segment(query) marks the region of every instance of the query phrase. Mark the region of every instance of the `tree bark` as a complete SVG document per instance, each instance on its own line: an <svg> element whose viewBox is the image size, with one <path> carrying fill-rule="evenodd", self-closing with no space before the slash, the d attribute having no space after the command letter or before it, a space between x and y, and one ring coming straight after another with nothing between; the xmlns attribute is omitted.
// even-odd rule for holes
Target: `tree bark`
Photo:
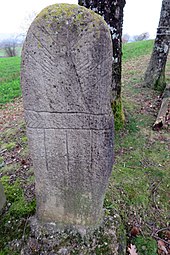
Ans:
<svg viewBox="0 0 170 255"><path fill-rule="evenodd" d="M162 103L156 120L153 126L153 128L154 130L158 130L162 128L170 126L170 84L167 84L162 97Z"/></svg>
<svg viewBox="0 0 170 255"><path fill-rule="evenodd" d="M121 83L122 51L122 37L123 15L123 9L125 5L126 1L127 0L103 0L99 1L95 0L79 0L79 5L81 5L94 11L103 17L108 25L110 29L112 40L113 49L112 78L112 91L111 100L113 111L115 118L115 123L116 129L119 129L122 125L123 127L124 120L124 116L122 108L121 95Z"/></svg>
<svg viewBox="0 0 170 255"><path fill-rule="evenodd" d="M165 78L165 69L167 58L169 52L170 40L170 0L163 0L162 2L162 6L160 16L160 18L155 41L153 51L147 70L145 74L144 83L147 86L157 90L163 91L166 85Z"/></svg>

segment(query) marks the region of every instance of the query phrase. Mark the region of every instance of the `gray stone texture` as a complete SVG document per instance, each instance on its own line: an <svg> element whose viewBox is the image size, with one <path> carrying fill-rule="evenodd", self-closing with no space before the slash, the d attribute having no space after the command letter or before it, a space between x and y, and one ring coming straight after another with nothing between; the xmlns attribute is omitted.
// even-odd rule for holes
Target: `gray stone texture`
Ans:
<svg viewBox="0 0 170 255"><path fill-rule="evenodd" d="M112 75L112 44L109 30L102 17L85 8L76 5L56 4L45 8L36 18L29 29L22 53L21 81L27 128L27 132L29 139L30 151L32 156L36 180L37 218L43 222L53 222L65 225L91 227L97 226L101 222L104 195L112 169L113 159L113 119L110 102Z"/></svg>
<svg viewBox="0 0 170 255"><path fill-rule="evenodd" d="M6 202L6 197L5 196L3 187L1 183L0 184L0 209L1 211L4 206Z"/></svg>

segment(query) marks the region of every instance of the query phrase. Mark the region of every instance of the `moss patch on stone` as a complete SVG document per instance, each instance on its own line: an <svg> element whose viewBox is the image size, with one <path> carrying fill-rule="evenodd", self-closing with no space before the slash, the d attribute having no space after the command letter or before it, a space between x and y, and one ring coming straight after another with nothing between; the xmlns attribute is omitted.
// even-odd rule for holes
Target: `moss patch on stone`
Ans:
<svg viewBox="0 0 170 255"><path fill-rule="evenodd" d="M58 16L67 15L68 18L72 16L73 14L74 16L74 10L77 9L77 5L73 4L72 5L68 4L53 4L55 5L51 5L45 8L37 15L36 19L41 18L45 18L45 19L49 16L56 17L54 16Z"/></svg>
<svg viewBox="0 0 170 255"><path fill-rule="evenodd" d="M73 26L74 30L76 25L76 29L81 30L85 26L86 29L88 24L88 29L93 28L94 30L93 24L96 23L94 24L100 28L101 24L105 24L106 31L108 28L108 32L110 33L109 29L106 23L102 17L94 12L84 7L78 5L72 4L66 4L62 3L64 4L57 4L51 5L42 10L37 16L34 22L38 22L43 19L48 25L50 28L53 23L57 24L57 28L58 30L62 27L63 23L69 25L69 31L71 26L72 28Z"/></svg>

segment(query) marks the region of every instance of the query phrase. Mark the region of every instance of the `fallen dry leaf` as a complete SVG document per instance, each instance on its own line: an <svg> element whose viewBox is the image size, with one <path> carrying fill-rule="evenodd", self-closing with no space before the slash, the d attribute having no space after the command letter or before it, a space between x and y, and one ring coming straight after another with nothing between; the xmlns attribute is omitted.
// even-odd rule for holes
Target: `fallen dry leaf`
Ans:
<svg viewBox="0 0 170 255"><path fill-rule="evenodd" d="M168 230L167 231L166 229L165 234L168 239L170 239L170 231Z"/></svg>
<svg viewBox="0 0 170 255"><path fill-rule="evenodd" d="M162 254L162 250L164 253L164 254L168 254L168 252L166 248L165 244L162 240L158 240L158 254Z"/></svg>
<svg viewBox="0 0 170 255"><path fill-rule="evenodd" d="M130 255L138 255L136 250L136 246L131 244L129 248L128 249L129 254L130 252Z"/></svg>
<svg viewBox="0 0 170 255"><path fill-rule="evenodd" d="M133 226L131 230L131 236L137 237L135 236L139 235L140 231L138 227Z"/></svg>

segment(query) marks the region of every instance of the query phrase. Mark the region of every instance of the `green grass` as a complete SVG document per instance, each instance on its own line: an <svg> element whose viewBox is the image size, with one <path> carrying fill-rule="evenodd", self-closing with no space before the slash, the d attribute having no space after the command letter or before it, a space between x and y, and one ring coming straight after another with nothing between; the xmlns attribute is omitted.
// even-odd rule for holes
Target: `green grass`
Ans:
<svg viewBox="0 0 170 255"><path fill-rule="evenodd" d="M25 222L26 222L25 218L28 217L34 213L35 213L35 200L28 202L25 199L23 191L20 184L20 180L18 179L13 183L11 185L9 176L5 176L1 178L1 181L3 185L7 200L9 209L8 210L0 219L0 248L4 248L4 254L14 254L15 253L9 253L8 248L6 253L5 250L8 247L5 247L5 243L11 241L15 238L21 239L23 234L27 234L28 230L28 229L23 230L25 226Z"/></svg>
<svg viewBox="0 0 170 255"><path fill-rule="evenodd" d="M13 57L11 58L0 58L0 105L10 102L14 100L14 98L21 96L20 81L20 61L21 61L20 57ZM147 40L149 41L144 41L129 43L124 44L123 47L123 61L127 61L133 58L136 58L147 54L151 52L153 45L153 40ZM3 53L2 49L1 51L0 49L0 56Z"/></svg>
<svg viewBox="0 0 170 255"><path fill-rule="evenodd" d="M133 113L133 118L130 118L125 129L121 132L116 134L115 141L116 161L114 165L109 187L105 200L105 205L112 216L112 209L116 210L121 217L128 235L133 225L138 224L142 230L142 236L140 236L134 240L129 240L129 242L135 244L140 255L156 255L157 247L157 243L151 236L152 231L149 227L153 226L153 228L160 229L168 225L169 206L170 168L169 169L170 159L169 151L166 141L165 143L158 141L153 131L144 132L144 127L140 125L139 119L136 114ZM150 142L150 137L154 137L155 141ZM145 126L148 124L145 121Z"/></svg>
<svg viewBox="0 0 170 255"><path fill-rule="evenodd" d="M13 81L12 80L19 77L20 71L20 57L13 57L9 58L0 58L0 85L3 82Z"/></svg>
<svg viewBox="0 0 170 255"><path fill-rule="evenodd" d="M21 96L20 79L21 78L18 78L11 81L5 82L3 82L0 86L0 105L13 101L13 99L17 98L17 97Z"/></svg>
<svg viewBox="0 0 170 255"><path fill-rule="evenodd" d="M122 57L123 61L127 61L131 59L146 55L151 53L151 52L153 48L154 41L152 40L147 40L145 41L141 41L137 42L127 43L123 44L123 55Z"/></svg>
<svg viewBox="0 0 170 255"><path fill-rule="evenodd" d="M153 41L144 41L126 44L123 47L124 54L123 59L127 68L124 72L124 84L122 92L123 105L126 113L126 125L122 131L116 132L115 137L115 162L107 193L105 199L105 206L107 213L113 216L115 212L120 215L122 222L122 228L126 229L127 239L129 235L131 227L136 224L140 226L142 235L127 241L136 245L139 254L144 255L156 255L157 247L157 243L151 236L152 230L162 228L168 225L169 184L170 168L169 170L170 158L168 144L168 139L169 135L167 129L160 132L153 131L151 127L156 117L149 111L141 111L141 107L146 109L148 103L157 98L157 93L154 98L152 90L140 86L141 82L142 71L147 64L139 66L139 62L138 58L151 53L153 45ZM0 254L6 255L11 253L4 247L7 242L20 237L21 239L27 217L35 211L35 201L26 202L21 185L22 181L18 178L14 183L10 183L9 176L15 173L20 166L20 162L13 162L12 164L6 165L1 168L1 172L3 176L2 180L7 197L7 202L12 204L0 220L0 232L5 230L5 235L0 235ZM15 93L15 89L19 91L19 72L20 58L3 59L4 67L0 67L0 72L2 81L0 84L0 92L3 87L3 96L0 100L4 103L14 99ZM23 148L20 153L20 157L24 159L28 157L28 151L27 138L25 132L25 126L18 123L16 129L7 129L3 131L1 147L7 149L7 157L9 153L13 154L16 149L17 144L21 144ZM28 185L34 181L33 175L27 171L26 185ZM131 59L134 65L129 67L126 61ZM4 155L0 160L1 163L5 160ZM167 62L167 69L170 70L170 66ZM18 79L15 85L12 82ZM145 61L145 57L140 60ZM15 66L15 72L12 66ZM12 231L11 225L15 231Z"/></svg>
<svg viewBox="0 0 170 255"><path fill-rule="evenodd" d="M21 123L18 123L17 127L10 128L6 129L1 133L0 146L2 149L7 149L6 156L4 155L0 158L0 162L4 162L4 165L0 166L1 178L1 182L3 185L7 201L4 211L0 212L0 255L19 255L21 252L16 252L10 249L7 243L17 239L21 239L23 235L25 236L29 233L29 228L27 225L27 218L35 213L35 198L29 198L25 195L25 191L23 187L31 185L34 183L34 178L32 169L30 167L27 171L23 166L22 159L26 161L29 155L28 150L27 140L25 132L25 124ZM6 164L6 160L8 159L8 155L9 155L18 160L14 160L13 163ZM20 174L24 169L24 175ZM22 155L17 151L20 151L24 154Z"/></svg>
<svg viewBox="0 0 170 255"><path fill-rule="evenodd" d="M148 238L140 236L136 238L135 237L134 243L136 246L139 251L140 249L140 255L155 255L159 254L157 252L157 245L156 241L153 238L147 237Z"/></svg>
<svg viewBox="0 0 170 255"><path fill-rule="evenodd" d="M112 214L113 207L120 215L127 230L128 235L133 225L137 224L142 229L142 234L128 242L136 245L139 254L143 255L148 254L153 255L157 254L157 241L151 237L152 227L158 229L169 226L169 204L170 162L170 158L168 144L168 139L169 135L168 130L163 130L159 133L152 130L152 126L155 120L155 116L149 111L149 103L154 102L159 94L158 92L154 92L149 89L143 88L141 78L146 67L145 55L152 53L153 41L144 41L142 42L129 43L124 45L124 56L123 60L124 64L124 71L123 75L124 81L124 85L122 91L123 106L126 114L126 125L122 131L116 132L115 137L115 147L116 161L114 166L109 188L105 201L105 205ZM170 72L170 65L167 61L167 72ZM147 108L141 112L141 107ZM128 63L127 61L133 59Z"/></svg>
<svg viewBox="0 0 170 255"><path fill-rule="evenodd" d="M0 58L0 105L4 104L11 101L15 98L21 96L20 81L20 57L12 57L10 58Z"/></svg>

